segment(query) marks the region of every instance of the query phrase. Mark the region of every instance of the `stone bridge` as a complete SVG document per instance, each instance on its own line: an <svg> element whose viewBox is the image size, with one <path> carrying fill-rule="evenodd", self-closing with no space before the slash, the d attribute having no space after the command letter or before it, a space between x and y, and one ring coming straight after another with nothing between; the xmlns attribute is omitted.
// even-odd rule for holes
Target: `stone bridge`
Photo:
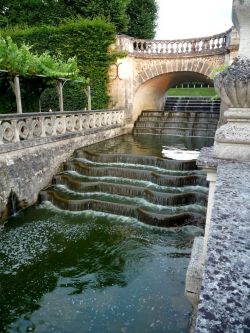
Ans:
<svg viewBox="0 0 250 333"><path fill-rule="evenodd" d="M137 118L143 109L161 109L165 102L166 96L166 91L177 84L184 82L191 81L208 83L212 84L211 76L214 69L231 63L233 59L237 56L238 44L238 36L236 30L233 28L226 32L208 37L177 40L145 40L137 39L123 35L118 36L115 49L119 51L127 51L127 56L118 60L115 64L111 65L109 76L109 81L110 107L119 108L125 108L127 121L134 122Z"/></svg>

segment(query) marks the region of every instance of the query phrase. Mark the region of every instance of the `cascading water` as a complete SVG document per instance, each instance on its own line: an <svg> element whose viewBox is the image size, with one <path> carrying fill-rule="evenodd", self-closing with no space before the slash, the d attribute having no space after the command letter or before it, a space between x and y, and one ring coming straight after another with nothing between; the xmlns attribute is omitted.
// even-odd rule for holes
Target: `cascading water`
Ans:
<svg viewBox="0 0 250 333"><path fill-rule="evenodd" d="M213 138L217 127L220 111L220 99L213 100L203 97L168 97L165 105L164 110L144 110L137 120L134 128L133 133L137 135L146 134L164 135L177 136L200 137Z"/></svg>
<svg viewBox="0 0 250 333"><path fill-rule="evenodd" d="M189 260L193 238L198 235L202 235L206 210L207 192L205 176L195 165L195 161L178 161L162 158L162 148L174 144L179 148L184 146L188 149L198 149L204 145L204 139L199 139L146 136L124 136L76 151L71 161L64 164L64 171L54 177L52 185L42 191L40 197L41 203L20 212L9 220L0 234L0 284L1 288L0 307L1 313L0 332L94 332L129 332L164 332L175 333L188 332L191 307L184 295L184 285L186 269Z"/></svg>

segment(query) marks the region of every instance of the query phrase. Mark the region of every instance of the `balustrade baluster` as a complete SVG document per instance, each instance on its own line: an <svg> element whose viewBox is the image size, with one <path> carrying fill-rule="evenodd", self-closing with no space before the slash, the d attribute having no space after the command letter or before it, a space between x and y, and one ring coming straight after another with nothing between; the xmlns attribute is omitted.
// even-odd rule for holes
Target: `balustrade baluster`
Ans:
<svg viewBox="0 0 250 333"><path fill-rule="evenodd" d="M51 116L51 120L52 134L50 135L54 136L57 135L56 130L55 122L56 118L56 116Z"/></svg>
<svg viewBox="0 0 250 333"><path fill-rule="evenodd" d="M216 49L220 48L220 38L219 37L215 39L215 47Z"/></svg>
<svg viewBox="0 0 250 333"><path fill-rule="evenodd" d="M175 44L176 47L175 52L177 55L179 52L179 43L178 40Z"/></svg>
<svg viewBox="0 0 250 333"><path fill-rule="evenodd" d="M204 50L209 50L209 39L206 39L204 42Z"/></svg>
<svg viewBox="0 0 250 333"><path fill-rule="evenodd" d="M155 53L155 51L156 47L155 42L152 42L150 46L150 52L148 53L153 54Z"/></svg>
<svg viewBox="0 0 250 333"><path fill-rule="evenodd" d="M19 134L17 126L17 120L12 120L11 123L12 126L14 131L14 137L12 141L13 142L19 142L20 140Z"/></svg>
<svg viewBox="0 0 250 333"><path fill-rule="evenodd" d="M165 46L164 53L167 54L169 53L169 43L167 42L166 41Z"/></svg>
<svg viewBox="0 0 250 333"><path fill-rule="evenodd" d="M174 52L174 42L170 42L170 54L173 54Z"/></svg>
<svg viewBox="0 0 250 333"><path fill-rule="evenodd" d="M192 40L191 45L191 53L194 53L196 50L196 40Z"/></svg>
<svg viewBox="0 0 250 333"><path fill-rule="evenodd" d="M184 53L184 42L182 41L180 42L179 43L180 47L179 51L180 53Z"/></svg>
<svg viewBox="0 0 250 333"><path fill-rule="evenodd" d="M211 49L213 50L215 47L215 39L213 38L211 38Z"/></svg>
<svg viewBox="0 0 250 333"><path fill-rule="evenodd" d="M217 40L217 45L216 43L217 48L221 48L221 37L218 37Z"/></svg>
<svg viewBox="0 0 250 333"><path fill-rule="evenodd" d="M205 50L205 41L204 40L200 40L199 45L199 51L201 51L201 52Z"/></svg>
<svg viewBox="0 0 250 333"><path fill-rule="evenodd" d="M227 36L225 35L223 35L222 38L222 42L221 46L223 49L226 45L227 40Z"/></svg>
<svg viewBox="0 0 250 333"><path fill-rule="evenodd" d="M163 53L164 44L161 42L159 42L158 47L158 53L161 54Z"/></svg>

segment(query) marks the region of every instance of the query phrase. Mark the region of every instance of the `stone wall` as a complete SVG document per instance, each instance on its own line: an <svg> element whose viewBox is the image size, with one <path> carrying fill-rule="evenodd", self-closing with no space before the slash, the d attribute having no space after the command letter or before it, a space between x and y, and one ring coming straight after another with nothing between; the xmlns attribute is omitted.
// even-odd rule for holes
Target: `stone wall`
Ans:
<svg viewBox="0 0 250 333"><path fill-rule="evenodd" d="M24 208L35 203L38 197L39 191L48 185L51 181L54 174L56 174L63 163L70 158L75 149L108 139L128 132L130 128L124 128L117 126L115 128L109 129L101 129L90 132L86 135L74 136L65 135L53 142L44 143L40 145L28 147L22 149L21 143L19 143L18 149L0 154L0 221L4 221L13 211L13 200L18 209ZM22 142L24 148L26 142Z"/></svg>

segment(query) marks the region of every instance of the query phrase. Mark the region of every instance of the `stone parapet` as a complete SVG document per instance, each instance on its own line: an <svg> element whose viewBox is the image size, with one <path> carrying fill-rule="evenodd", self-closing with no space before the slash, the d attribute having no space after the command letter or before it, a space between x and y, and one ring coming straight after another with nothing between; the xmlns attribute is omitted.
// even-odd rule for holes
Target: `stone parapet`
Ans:
<svg viewBox="0 0 250 333"><path fill-rule="evenodd" d="M205 158L206 152L203 152L203 158L206 166L217 166L217 178L214 196L214 200L208 237L208 246L200 298L197 315L197 319L195 333L223 332L231 333L238 332L248 332L250 325L250 320L249 316L250 310L249 294L250 282L250 254L249 239L250 227L249 223L250 209L249 201L250 193L250 176L249 172L250 164L246 162L242 163L235 161L215 160L214 158L210 161L209 155ZM204 257L203 250L199 256Z"/></svg>
<svg viewBox="0 0 250 333"><path fill-rule="evenodd" d="M158 55L171 56L175 57L179 55L185 56L186 55L194 55L224 53L226 53L229 48L230 44L231 29L227 31L213 36L186 39L166 40L153 40L139 39L126 36L122 35L118 36L118 40L117 45L120 50L125 50L131 55L139 55L143 56L151 55L149 56Z"/></svg>
<svg viewBox="0 0 250 333"><path fill-rule="evenodd" d="M61 136L73 134L83 134L92 130L111 128L117 126L124 126L124 110L117 110L113 109L111 110L97 110L82 112L83 111L69 112L57 112L37 113L15 114L0 115L0 151L7 149L7 146L16 147L20 146L19 142L29 141L29 145L38 142L46 143L45 138L56 138L61 139ZM6 149L2 147L6 145Z"/></svg>

